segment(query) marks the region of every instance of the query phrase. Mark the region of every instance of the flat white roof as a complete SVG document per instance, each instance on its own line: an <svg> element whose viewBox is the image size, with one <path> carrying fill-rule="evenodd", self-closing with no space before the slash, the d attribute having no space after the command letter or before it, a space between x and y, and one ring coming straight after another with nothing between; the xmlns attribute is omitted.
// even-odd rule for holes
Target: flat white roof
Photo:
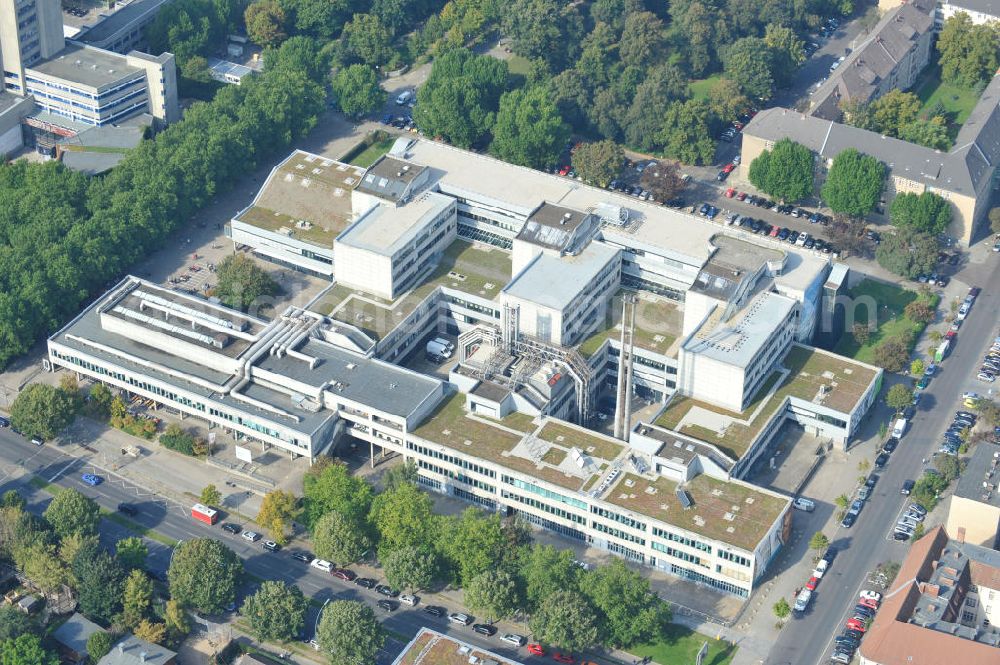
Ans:
<svg viewBox="0 0 1000 665"><path fill-rule="evenodd" d="M382 255L391 256L407 243L431 221L453 204L453 198L429 191L421 194L403 206L381 205L375 206L337 237L337 243L368 250Z"/></svg>
<svg viewBox="0 0 1000 665"><path fill-rule="evenodd" d="M615 259L620 250L592 241L581 253L575 256L564 256L558 257L542 252L533 260L503 289L503 293L523 301L535 303L554 310L563 311L605 266Z"/></svg>
<svg viewBox="0 0 1000 665"><path fill-rule="evenodd" d="M685 350L732 365L745 368L776 329L778 322L782 321L796 305L796 301L780 294L766 291L758 294L739 312L726 322L716 322L715 317L710 316L700 329L688 339L684 346Z"/></svg>

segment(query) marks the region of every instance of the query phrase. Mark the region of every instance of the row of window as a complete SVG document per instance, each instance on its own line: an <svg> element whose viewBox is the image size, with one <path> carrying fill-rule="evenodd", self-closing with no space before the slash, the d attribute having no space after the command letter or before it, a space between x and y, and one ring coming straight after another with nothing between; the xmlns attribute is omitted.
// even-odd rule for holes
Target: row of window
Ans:
<svg viewBox="0 0 1000 665"><path fill-rule="evenodd" d="M474 463L459 457L442 452L438 450L417 444L412 441L407 441L407 449L424 456L440 460L468 470L490 478L495 478L497 473L493 470L488 468Z"/></svg>
<svg viewBox="0 0 1000 665"><path fill-rule="evenodd" d="M653 549L673 557L705 568L709 568L709 564L700 557L682 550L677 549L654 541L651 545Z"/></svg>
<svg viewBox="0 0 1000 665"><path fill-rule="evenodd" d="M501 490L501 496L505 499L513 500L567 520L580 524L585 524L586 520L581 516L566 510L535 499L530 497L525 497L505 490Z"/></svg>
<svg viewBox="0 0 1000 665"><path fill-rule="evenodd" d="M591 527L598 531L605 533L619 539L645 546L646 540L628 533L619 529L607 526L600 522L592 520L591 523Z"/></svg>
<svg viewBox="0 0 1000 665"><path fill-rule="evenodd" d="M653 535L673 542L677 542L686 546L706 552L710 553L712 549L710 545L695 539L677 534L655 526L652 529Z"/></svg>
<svg viewBox="0 0 1000 665"><path fill-rule="evenodd" d="M492 499L482 497L467 491L460 488L452 488L453 495L489 509L492 511L496 511L496 502Z"/></svg>
<svg viewBox="0 0 1000 665"><path fill-rule="evenodd" d="M746 557L727 550L718 550L716 555L720 558L737 564L748 568L751 564L751 560Z"/></svg>
<svg viewBox="0 0 1000 665"><path fill-rule="evenodd" d="M598 515L643 532L647 531L647 524L629 517L607 509L597 505L591 505L591 513Z"/></svg>
<svg viewBox="0 0 1000 665"><path fill-rule="evenodd" d="M581 510L587 511L587 504L583 501L557 493L532 483L520 480L503 474L500 479L506 484L511 485L519 489L533 493L544 498L560 502Z"/></svg>

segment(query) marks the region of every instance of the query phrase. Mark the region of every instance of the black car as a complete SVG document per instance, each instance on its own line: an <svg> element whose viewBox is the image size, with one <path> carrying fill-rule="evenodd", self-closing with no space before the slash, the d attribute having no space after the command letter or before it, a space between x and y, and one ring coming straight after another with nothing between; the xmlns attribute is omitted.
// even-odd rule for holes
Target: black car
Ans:
<svg viewBox="0 0 1000 665"><path fill-rule="evenodd" d="M826 561L828 565L832 563L836 557L837 553L836 549L830 546L825 552L822 557L823 560Z"/></svg>
<svg viewBox="0 0 1000 665"><path fill-rule="evenodd" d="M388 612L391 612L398 608L398 603L392 600L380 599L377 603L378 607Z"/></svg>
<svg viewBox="0 0 1000 665"><path fill-rule="evenodd" d="M866 478L865 482L865 486L870 489L874 488L874 487L879 479L879 475L872 473Z"/></svg>
<svg viewBox="0 0 1000 665"><path fill-rule="evenodd" d="M860 640L850 636L846 635L840 635L835 638L835 643L839 645L844 645L850 647L856 647L860 644Z"/></svg>
<svg viewBox="0 0 1000 665"><path fill-rule="evenodd" d="M883 446L883 451L887 453L892 453L896 448L898 444L898 439L892 437L886 441L886 442Z"/></svg>
<svg viewBox="0 0 1000 665"><path fill-rule="evenodd" d="M908 479L903 482L900 492L903 495L909 495L915 485L915 481Z"/></svg>
<svg viewBox="0 0 1000 665"><path fill-rule="evenodd" d="M424 613L435 617L443 617L445 614L445 609L441 607L428 605L423 607L422 610Z"/></svg>
<svg viewBox="0 0 1000 665"><path fill-rule="evenodd" d="M864 605L858 604L854 609L854 613L857 617L859 615L866 618L870 618L875 615L875 611L871 608Z"/></svg>
<svg viewBox="0 0 1000 665"><path fill-rule="evenodd" d="M882 453L876 457L874 464L875 468L883 468L886 464L888 462L889 456L887 453Z"/></svg>
<svg viewBox="0 0 1000 665"><path fill-rule="evenodd" d="M262 544L262 548L267 551L276 552L280 550L281 546L274 541L266 540Z"/></svg>
<svg viewBox="0 0 1000 665"><path fill-rule="evenodd" d="M138 514L138 510L130 504L126 503L120 503L117 507L118 512L128 516L134 516Z"/></svg>
<svg viewBox="0 0 1000 665"><path fill-rule="evenodd" d="M357 585L363 588L370 589L374 588L377 585L376 580L368 578L358 578L353 582Z"/></svg>
<svg viewBox="0 0 1000 665"><path fill-rule="evenodd" d="M0 428L5 428L10 426L10 420L4 417L0 416Z"/></svg>
<svg viewBox="0 0 1000 665"><path fill-rule="evenodd" d="M857 515L851 513L847 513L844 517L841 525L845 528L850 528L855 523Z"/></svg>
<svg viewBox="0 0 1000 665"><path fill-rule="evenodd" d="M292 558L307 564L316 558L311 553L298 551L291 554Z"/></svg>
<svg viewBox="0 0 1000 665"><path fill-rule="evenodd" d="M224 523L221 528L225 531L231 534L236 535L242 531L241 527L235 524L229 523Z"/></svg>
<svg viewBox="0 0 1000 665"><path fill-rule="evenodd" d="M910 535L904 532L894 531L893 534L893 539L897 541L906 541L910 539Z"/></svg>
<svg viewBox="0 0 1000 665"><path fill-rule="evenodd" d="M393 598L397 597L400 592L391 588L390 586L386 585L376 585L375 590L378 594Z"/></svg>
<svg viewBox="0 0 1000 665"><path fill-rule="evenodd" d="M473 630L477 633L488 636L493 636L497 631L497 627L487 624L477 624L479 623L473 625Z"/></svg>

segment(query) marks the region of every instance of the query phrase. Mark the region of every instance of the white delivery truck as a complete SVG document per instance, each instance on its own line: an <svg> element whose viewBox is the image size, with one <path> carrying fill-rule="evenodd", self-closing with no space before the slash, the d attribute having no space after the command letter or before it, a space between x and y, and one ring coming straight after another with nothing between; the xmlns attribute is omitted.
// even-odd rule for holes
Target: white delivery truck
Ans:
<svg viewBox="0 0 1000 665"><path fill-rule="evenodd" d="M892 432L892 436L898 439L902 437L906 430L908 422L905 418L898 418L894 425Z"/></svg>

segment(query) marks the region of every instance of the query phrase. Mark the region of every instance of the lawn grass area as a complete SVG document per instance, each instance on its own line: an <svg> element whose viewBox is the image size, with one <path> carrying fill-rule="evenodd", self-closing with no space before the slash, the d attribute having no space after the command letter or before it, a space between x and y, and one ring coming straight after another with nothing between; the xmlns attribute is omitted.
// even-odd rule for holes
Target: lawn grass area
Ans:
<svg viewBox="0 0 1000 665"><path fill-rule="evenodd" d="M521 56L514 55L506 61L507 62L510 74L515 75L527 76L530 70L531 64L529 60Z"/></svg>
<svg viewBox="0 0 1000 665"><path fill-rule="evenodd" d="M921 114L925 113L932 105L940 102L952 117L950 119L957 135L957 130L965 121L978 100L974 91L970 88L941 81L941 70L939 66L927 69L916 89L916 94L922 103Z"/></svg>
<svg viewBox="0 0 1000 665"><path fill-rule="evenodd" d="M922 297L918 292L901 288L895 285L866 279L848 291L853 307L853 324L869 324L872 312L877 310L877 329L873 331L867 344L859 346L852 333L851 310L847 314L846 330L834 349L834 353L872 364L874 350L880 343L895 336L911 331L912 337L911 349L926 325L907 318L904 313L906 305ZM940 298L937 294L930 294L931 304L936 307Z"/></svg>
<svg viewBox="0 0 1000 665"><path fill-rule="evenodd" d="M686 664L695 662L699 650L704 642L708 642L709 648L702 665L729 665L737 650L737 646L705 636L677 624L668 624L657 642L630 648L629 652L634 655L643 657L648 656L652 657L654 662L660 665Z"/></svg>
<svg viewBox="0 0 1000 665"><path fill-rule="evenodd" d="M368 168L379 158L388 152L396 138L391 136L383 140L377 141L350 159L349 163L362 168Z"/></svg>
<svg viewBox="0 0 1000 665"><path fill-rule="evenodd" d="M715 74L707 78L690 82L689 87L692 99L708 99L709 90L723 77L719 74Z"/></svg>
<svg viewBox="0 0 1000 665"><path fill-rule="evenodd" d="M32 476L29 480L29 484L36 488L47 492L54 495L63 489L37 476Z"/></svg>
<svg viewBox="0 0 1000 665"><path fill-rule="evenodd" d="M575 447L593 456L609 461L615 460L622 451L622 447L618 444L603 437L553 422L548 422L537 435L538 438L565 448Z"/></svg>

